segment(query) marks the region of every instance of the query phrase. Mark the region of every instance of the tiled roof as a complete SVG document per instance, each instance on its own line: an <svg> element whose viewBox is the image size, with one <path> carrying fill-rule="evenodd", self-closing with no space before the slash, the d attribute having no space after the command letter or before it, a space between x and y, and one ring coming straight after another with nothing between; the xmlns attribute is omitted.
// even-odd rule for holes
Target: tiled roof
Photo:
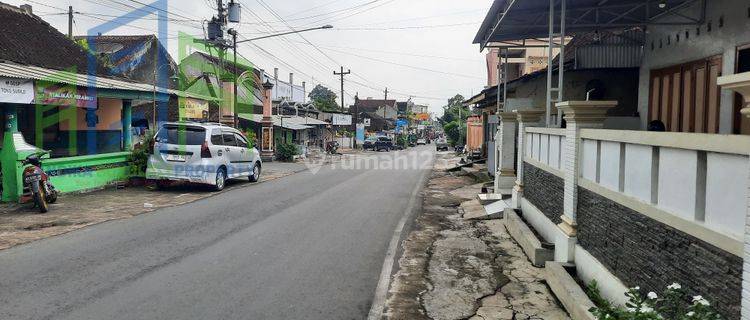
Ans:
<svg viewBox="0 0 750 320"><path fill-rule="evenodd" d="M19 8L0 2L0 19L3 29L0 33L0 60L9 61L19 64L36 66L50 69L75 71L77 73L88 73L89 56L84 49L75 43L39 17L35 15L27 13ZM97 63L97 75L107 75L107 68Z"/></svg>
<svg viewBox="0 0 750 320"><path fill-rule="evenodd" d="M375 111L381 107L386 106L395 107L396 100L371 99L370 99L360 99L356 100L355 105L358 109L357 110L361 112L368 112Z"/></svg>
<svg viewBox="0 0 750 320"><path fill-rule="evenodd" d="M104 35L100 36L75 36L76 41L86 41L89 49L93 51L102 59L106 60L111 69L110 75L114 76L123 77L145 83L154 83L154 76L156 72L169 78L173 77L178 71L177 65L164 47L160 43L155 35ZM172 81L166 81L170 88L174 88L176 84ZM158 49L159 61L154 59Z"/></svg>

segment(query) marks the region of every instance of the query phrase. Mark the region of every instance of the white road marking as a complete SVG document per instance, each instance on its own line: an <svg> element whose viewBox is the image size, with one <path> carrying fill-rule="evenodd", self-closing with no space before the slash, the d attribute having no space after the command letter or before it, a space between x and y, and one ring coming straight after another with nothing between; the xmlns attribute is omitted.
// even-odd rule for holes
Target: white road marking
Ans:
<svg viewBox="0 0 750 320"><path fill-rule="evenodd" d="M382 318L389 287L391 274L396 263L395 258L402 233L407 220L411 215L411 211L413 211L418 192L424 184L427 173L432 171L431 167L423 171L411 195L409 201L402 217L399 222L389 245L384 263L382 267L380 276L371 308L368 315L368 320L378 320Z"/></svg>

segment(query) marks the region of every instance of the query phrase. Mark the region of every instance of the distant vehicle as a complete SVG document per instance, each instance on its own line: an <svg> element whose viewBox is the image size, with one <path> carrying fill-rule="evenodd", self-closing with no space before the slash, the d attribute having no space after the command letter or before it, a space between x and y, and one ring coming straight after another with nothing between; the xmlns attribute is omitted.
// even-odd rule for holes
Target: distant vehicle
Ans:
<svg viewBox="0 0 750 320"><path fill-rule="evenodd" d="M438 138L440 139L437 139L435 144L436 146L436 150L439 151L448 151L449 149L449 145L446 140L447 139L442 138Z"/></svg>
<svg viewBox="0 0 750 320"><path fill-rule="evenodd" d="M394 148L393 140L387 137L378 137L374 144L373 149L373 150L378 151L379 151L383 150L387 152L393 150Z"/></svg>
<svg viewBox="0 0 750 320"><path fill-rule="evenodd" d="M257 182L260 178L262 164L258 150L250 147L246 138L236 129L220 124L184 122L164 123L154 137L145 178L157 181L157 186L165 186L167 181L184 181L211 185L218 191L224 189L227 180L233 178L247 177L251 182Z"/></svg>
<svg viewBox="0 0 750 320"><path fill-rule="evenodd" d="M366 150L374 150L374 146L377 139L373 137L366 138L363 144L363 149Z"/></svg>
<svg viewBox="0 0 750 320"><path fill-rule="evenodd" d="M418 138L416 143L418 144L416 145L426 145L427 143L426 139L422 138Z"/></svg>

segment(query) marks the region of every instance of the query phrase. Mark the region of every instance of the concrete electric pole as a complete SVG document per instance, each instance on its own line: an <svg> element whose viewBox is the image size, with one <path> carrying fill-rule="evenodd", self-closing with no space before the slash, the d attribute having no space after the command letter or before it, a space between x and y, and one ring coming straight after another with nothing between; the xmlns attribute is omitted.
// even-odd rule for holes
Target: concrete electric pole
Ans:
<svg viewBox="0 0 750 320"><path fill-rule="evenodd" d="M333 71L334 75L336 75L340 76L341 90L341 105L342 111L345 107L344 102L344 76L352 73L350 71L348 68L346 72L344 72L343 66L341 66L340 72Z"/></svg>
<svg viewBox="0 0 750 320"><path fill-rule="evenodd" d="M74 20L73 13L73 7L71 6L69 6L68 15L68 37L71 39L73 39L73 24Z"/></svg>

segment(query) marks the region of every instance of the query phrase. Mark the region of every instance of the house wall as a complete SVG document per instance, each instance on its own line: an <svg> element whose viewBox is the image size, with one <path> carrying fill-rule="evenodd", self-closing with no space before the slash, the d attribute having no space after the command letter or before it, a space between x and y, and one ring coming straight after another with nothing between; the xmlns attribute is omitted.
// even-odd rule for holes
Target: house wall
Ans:
<svg viewBox="0 0 750 320"><path fill-rule="evenodd" d="M734 74L736 57L736 47L742 45L750 43L750 18L748 14L749 2L738 0L713 0L707 1L706 16L706 22L700 25L683 26L652 26L648 29L643 61L640 70L640 77L638 91L638 109L641 115L641 127L646 128L649 103L649 93L650 71L656 69L693 61L716 55L722 55L722 75ZM732 132L734 115L733 108L734 94L728 90L721 90L719 133L727 134ZM685 11L696 17L700 0ZM710 23L712 31L707 31ZM723 20L723 26L720 26L720 20Z"/></svg>
<svg viewBox="0 0 750 320"><path fill-rule="evenodd" d="M638 98L639 71L635 68L626 68L622 69L595 69L566 71L564 85L564 100L586 100L586 85L593 80L601 80L604 84L605 92L601 100L618 100L618 106L610 110L607 115L614 119L605 123L605 128L630 129L638 129L638 122L628 120L638 116ZM523 79L509 85L508 96L509 100L514 99L520 99L516 102L511 102L516 106L521 107L527 103L530 107L544 109L546 102L546 73L530 79ZM557 82L557 75L553 74L553 82ZM553 114L557 114L557 110L553 110Z"/></svg>
<svg viewBox="0 0 750 320"><path fill-rule="evenodd" d="M586 283L597 280L605 298L621 303L627 287L641 286L642 292L660 292L673 283L680 283L689 295L704 295L726 319L739 319L743 271L743 245L748 184L750 136L588 129L573 130L570 126L566 129L523 127L523 148L517 156L523 157L523 192L520 199L516 199L528 224L546 241L555 243L555 261L575 262L579 277ZM577 226L574 236L565 236L563 214ZM579 145L571 161L569 148L574 140ZM574 163L575 172L560 163ZM572 185L576 192L567 192ZM572 208L565 207L572 202Z"/></svg>
<svg viewBox="0 0 750 320"><path fill-rule="evenodd" d="M640 286L643 292L661 292L669 285L676 282L682 285L690 296L702 295L710 298L713 305L731 319L738 319L740 312L740 299L742 276L742 258L722 250L698 238L650 218L594 192L579 187L578 221L578 239L580 246L594 257L619 279L631 286Z"/></svg>

